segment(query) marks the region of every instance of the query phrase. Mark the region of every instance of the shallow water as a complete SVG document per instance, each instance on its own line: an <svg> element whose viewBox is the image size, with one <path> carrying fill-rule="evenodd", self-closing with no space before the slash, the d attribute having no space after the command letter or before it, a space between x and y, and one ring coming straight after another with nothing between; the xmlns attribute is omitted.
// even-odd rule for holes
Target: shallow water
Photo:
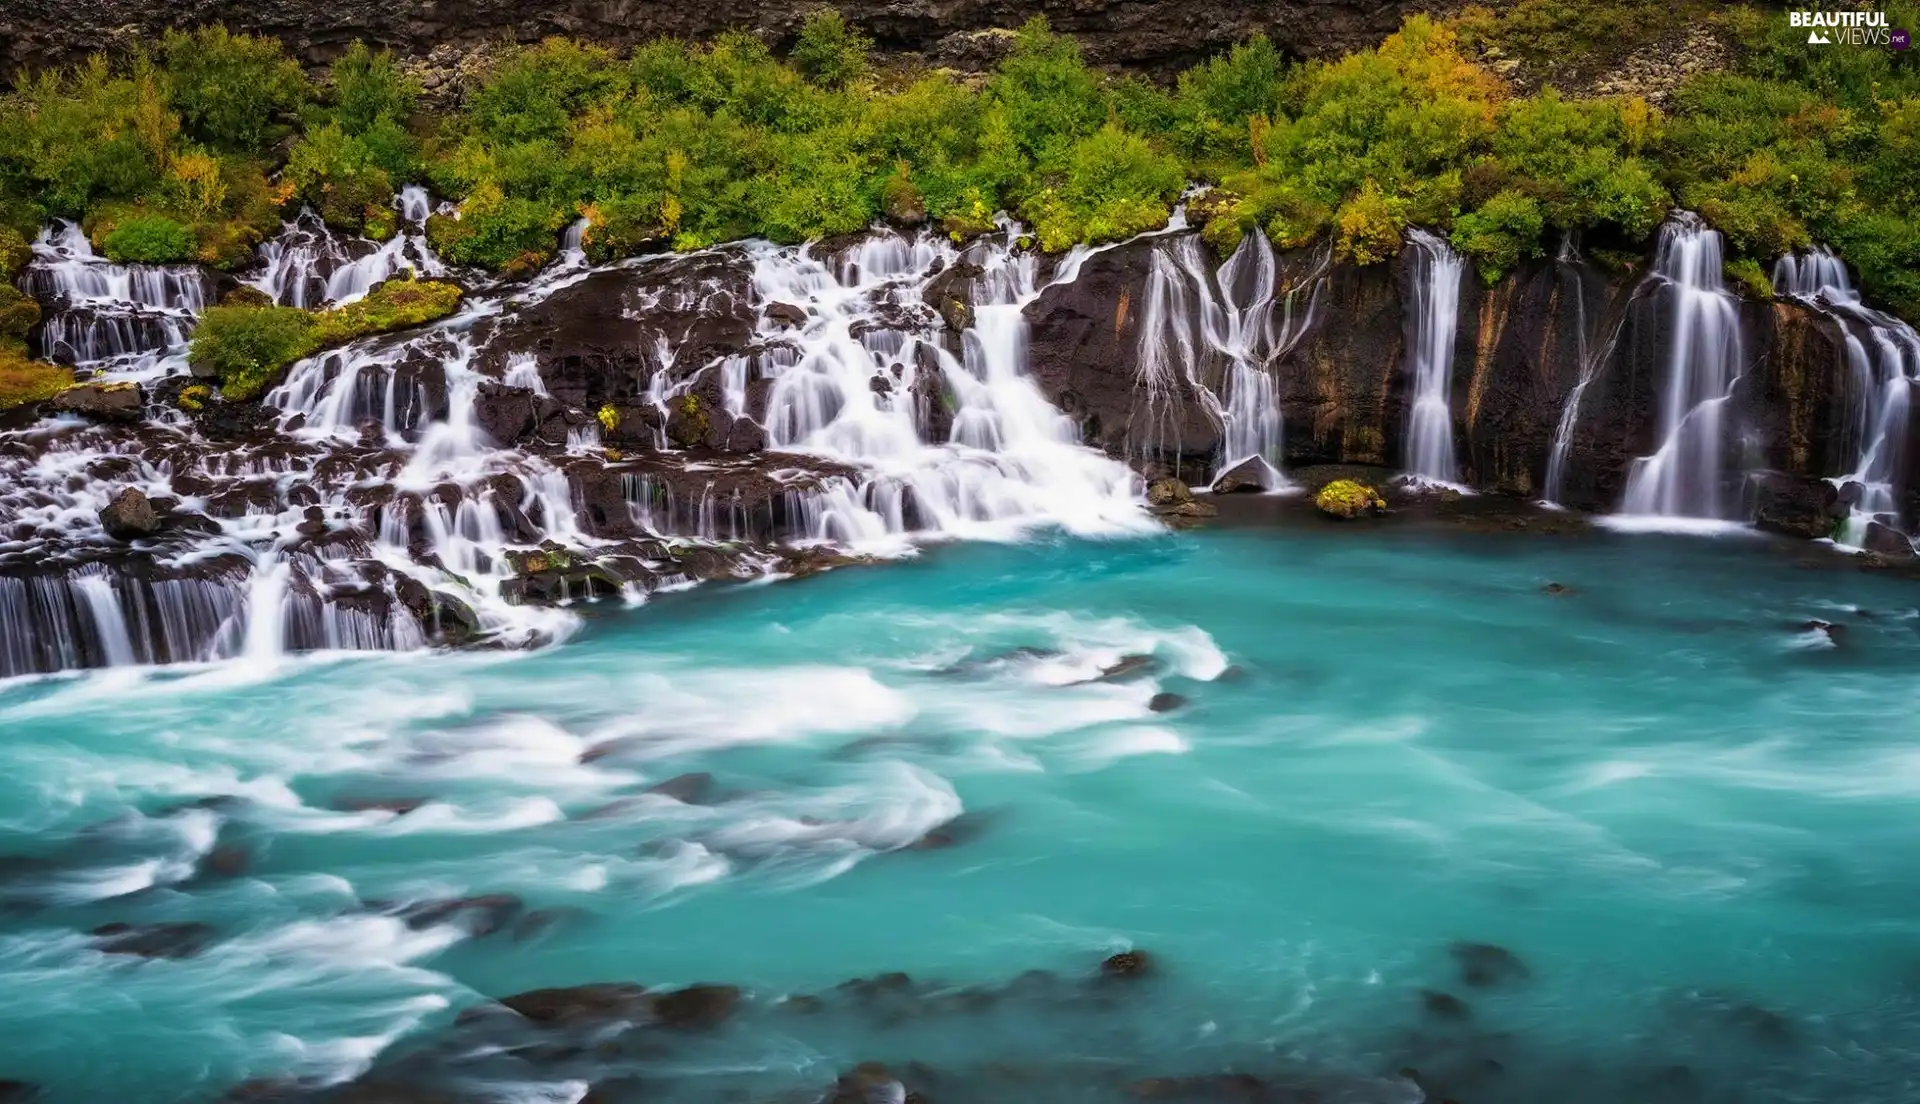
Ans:
<svg viewBox="0 0 1920 1104"><path fill-rule="evenodd" d="M700 590L598 615L568 643L536 654L332 657L0 685L0 852L21 856L0 870L0 1076L44 1083L51 1101L210 1101L247 1077L349 1079L373 1063L463 1086L470 1099L575 1101L605 1076L645 1076L652 1100L812 1100L855 1061L927 1062L933 1100L1111 1100L1136 1078L1241 1071L1342 1101L1418 1101L1412 1066L1437 1101L1892 1101L1920 1093L1920 746L1915 742L1920 593L1908 583L1838 570L1800 570L1769 541L1617 535L1530 539L1244 529L1125 541L938 547L912 562L772 585ZM459 1008L532 987L631 980L663 987L710 980L744 986L749 1002L721 1031L535 1059L441 1044ZM406 901L511 892L552 922L484 936L395 916ZM150 960L96 951L86 930L111 922L206 921L215 935L196 957ZM1464 939L1508 948L1526 969L1471 986L1448 946ZM890 970L946 995L861 1001L835 985ZM1101 957L1135 945L1154 954L1153 978L1088 985ZM712 772L715 790L699 805L639 792L685 771ZM208 852L237 845L251 857L243 875L216 877ZM1089 681L1137 653L1155 668L1127 681ZM964 811L952 847L910 846ZM427 803L405 814L341 807L403 798ZM1797 627L1813 618L1844 624L1838 641ZM782 997L828 993L815 1016ZM1189 700L1154 713L1157 692Z"/></svg>

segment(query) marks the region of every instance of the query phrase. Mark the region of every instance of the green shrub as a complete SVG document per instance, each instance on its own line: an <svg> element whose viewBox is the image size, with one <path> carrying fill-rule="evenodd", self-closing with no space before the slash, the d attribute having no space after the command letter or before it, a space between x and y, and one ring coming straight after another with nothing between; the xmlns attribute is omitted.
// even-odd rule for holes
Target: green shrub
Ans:
<svg viewBox="0 0 1920 1104"><path fill-rule="evenodd" d="M194 236L188 228L168 217L151 215L126 219L114 226L101 243L103 253L115 263L136 263L159 264L192 261L195 257L197 244Z"/></svg>
<svg viewBox="0 0 1920 1104"><path fill-rule="evenodd" d="M314 206L328 223L357 231L364 230L370 217L377 219L388 211L394 190L393 177L377 162L373 151L363 139L348 134L339 124L326 124L311 131L292 151L282 178L295 189L295 193Z"/></svg>
<svg viewBox="0 0 1920 1104"><path fill-rule="evenodd" d="M533 200L506 196L495 185L483 184L461 205L457 217L436 215L428 222L428 238L442 257L451 262L496 269L536 267L550 257L557 244L557 234L569 220L567 209Z"/></svg>
<svg viewBox="0 0 1920 1104"><path fill-rule="evenodd" d="M187 132L209 146L228 151L253 153L263 151L284 133L279 117L298 110L308 97L309 88L297 64L285 56L279 40L232 34L217 25L188 31L168 30L159 49L168 75L169 102L178 112Z"/></svg>
<svg viewBox="0 0 1920 1104"><path fill-rule="evenodd" d="M364 42L356 40L333 66L329 76L332 121L348 134L362 135L383 123L403 123L411 114L418 100L419 88L413 80L401 72L389 51L371 51Z"/></svg>
<svg viewBox="0 0 1920 1104"><path fill-rule="evenodd" d="M230 400L250 400L265 391L288 366L325 348L360 337L418 325L451 314L462 296L458 286L439 281L399 279L387 281L361 300L334 309L313 311L277 306L221 305L204 311L189 348L189 362L197 372L219 378L223 395Z"/></svg>
<svg viewBox="0 0 1920 1104"><path fill-rule="evenodd" d="M1107 116L1097 76L1083 62L1078 44L1071 38L1053 34L1043 17L1036 17L1020 28L1014 48L988 83L989 96L1005 111L1013 139L1021 151L1045 168L1062 164L1072 143L1098 130Z"/></svg>
<svg viewBox="0 0 1920 1104"><path fill-rule="evenodd" d="M1027 205L1042 247L1050 251L1063 250L1076 242L1110 242L1165 225L1170 213L1169 205L1186 180L1179 161L1155 149L1149 142L1110 125L1075 143L1068 155L1067 172L1059 188L1046 190Z"/></svg>
<svg viewBox="0 0 1920 1104"><path fill-rule="evenodd" d="M1177 125L1182 146L1190 156L1201 158L1231 158L1243 164L1252 161L1252 119L1269 120L1279 113L1288 70L1284 59L1264 36L1257 34L1247 42L1182 74L1178 82Z"/></svg>
<svg viewBox="0 0 1920 1104"><path fill-rule="evenodd" d="M791 55L794 64L807 79L830 88L844 87L865 75L869 67L868 55L872 41L848 24L836 9L823 9L807 17Z"/></svg>
<svg viewBox="0 0 1920 1104"><path fill-rule="evenodd" d="M24 339L28 331L41 320L41 311L38 302L9 283L0 282L0 341L15 341Z"/></svg>
<svg viewBox="0 0 1920 1104"><path fill-rule="evenodd" d="M1540 240L1546 223L1539 203L1531 197L1513 189L1496 194L1477 210L1455 220L1451 236L1453 247L1474 260L1482 277L1489 286L1496 283L1524 258L1540 256Z"/></svg>
<svg viewBox="0 0 1920 1104"><path fill-rule="evenodd" d="M31 248L25 236L11 227L0 225L0 282L11 283L32 259Z"/></svg>

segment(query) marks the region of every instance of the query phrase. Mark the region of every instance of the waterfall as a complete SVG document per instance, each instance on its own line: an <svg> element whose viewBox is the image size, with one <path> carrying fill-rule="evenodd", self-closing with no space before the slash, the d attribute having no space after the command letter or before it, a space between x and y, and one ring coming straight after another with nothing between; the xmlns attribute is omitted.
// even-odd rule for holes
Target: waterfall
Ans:
<svg viewBox="0 0 1920 1104"><path fill-rule="evenodd" d="M409 186L392 201L403 225L383 244L338 235L310 209L305 209L275 238L258 247L263 269L247 282L281 305L308 308L343 304L363 298L375 285L411 269L425 276L444 276L445 268L428 245L423 229L431 204L423 189Z"/></svg>
<svg viewBox="0 0 1920 1104"><path fill-rule="evenodd" d="M1255 229L1215 273L1208 266L1198 237L1175 235L1154 247L1140 322L1139 386L1145 408L1133 439L1146 454L1179 454L1179 406L1190 398L1221 428L1222 445L1215 473L1223 473L1250 463L1262 486L1271 491L1291 488L1282 473L1283 414L1272 367L1311 329L1331 255L1317 252L1313 269L1280 290L1277 259L1265 233Z"/></svg>
<svg viewBox="0 0 1920 1104"><path fill-rule="evenodd" d="M1739 326L1737 299L1723 287L1722 237L1691 212L1679 212L1662 229L1652 272L1670 321L1671 335L1660 407L1660 444L1656 453L1633 462L1621 511L1626 516L1727 521L1731 516L1722 484L1723 408L1745 362Z"/></svg>
<svg viewBox="0 0 1920 1104"><path fill-rule="evenodd" d="M23 289L46 305L39 338L40 351L48 358L78 367L110 369L129 378L145 378L164 374L180 363L195 320L213 296L213 280L201 268L182 265L120 265L99 256L78 224L62 221L47 226L33 242L30 263L22 279Z"/></svg>
<svg viewBox="0 0 1920 1104"><path fill-rule="evenodd" d="M1872 522L1901 529L1900 513L1894 490L1908 431L1911 381L1920 376L1920 334L1901 320L1866 306L1852 285L1845 264L1823 247L1809 252L1784 256L1774 265L1773 282L1777 294L1797 299L1835 321L1843 334L1851 391L1845 440L1855 459L1849 472L1833 480L1850 499L1850 515L1838 536L1839 543L1860 547Z"/></svg>
<svg viewBox="0 0 1920 1104"><path fill-rule="evenodd" d="M1411 316L1414 327L1408 346L1407 370L1412 392L1407 424L1407 476L1413 483L1457 486L1458 469L1455 458L1450 398L1464 259L1442 239L1424 230L1409 230L1414 300Z"/></svg>
<svg viewBox="0 0 1920 1104"><path fill-rule="evenodd" d="M1577 267L1574 299L1576 352L1580 368L1580 374L1564 405L1551 447L1542 504L1558 507L1561 503L1567 463L1584 393L1611 357L1626 317L1623 311L1608 330L1605 340L1595 346L1592 341L1585 296L1577 285ZM1581 259L1570 235L1563 239L1555 261L1562 266L1576 266Z"/></svg>

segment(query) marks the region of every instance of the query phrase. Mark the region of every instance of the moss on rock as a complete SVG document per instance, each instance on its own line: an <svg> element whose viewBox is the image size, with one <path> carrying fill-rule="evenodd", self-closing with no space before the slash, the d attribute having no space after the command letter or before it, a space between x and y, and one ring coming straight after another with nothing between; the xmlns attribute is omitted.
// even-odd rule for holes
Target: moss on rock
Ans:
<svg viewBox="0 0 1920 1104"><path fill-rule="evenodd" d="M1313 503L1321 512L1337 518L1346 519L1384 510L1386 503L1374 488L1350 479L1340 479L1328 483L1317 492Z"/></svg>

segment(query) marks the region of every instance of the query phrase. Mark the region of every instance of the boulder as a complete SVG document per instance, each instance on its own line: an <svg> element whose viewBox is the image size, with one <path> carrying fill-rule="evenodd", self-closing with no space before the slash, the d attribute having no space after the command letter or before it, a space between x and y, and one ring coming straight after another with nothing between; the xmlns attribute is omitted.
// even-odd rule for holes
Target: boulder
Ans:
<svg viewBox="0 0 1920 1104"><path fill-rule="evenodd" d="M1157 713L1170 712L1180 708L1188 702L1184 696L1175 693L1165 692L1155 693L1150 700L1148 706L1149 710Z"/></svg>
<svg viewBox="0 0 1920 1104"><path fill-rule="evenodd" d="M1210 489L1216 493L1257 493L1266 491L1270 468L1262 459L1255 457L1243 461L1215 477Z"/></svg>
<svg viewBox="0 0 1920 1104"><path fill-rule="evenodd" d="M417 930L444 924L452 924L463 928L476 937L483 937L508 928L518 920L524 910L523 902L516 896L509 894L490 894L464 898L422 902L403 908L399 914L408 926Z"/></svg>
<svg viewBox="0 0 1920 1104"><path fill-rule="evenodd" d="M132 423L139 421L144 415L144 402L139 386L131 382L81 383L67 388L54 396L50 403L57 411L85 416L96 420Z"/></svg>
<svg viewBox="0 0 1920 1104"><path fill-rule="evenodd" d="M1136 949L1111 955L1100 964L1100 977L1107 979L1119 979L1132 980L1147 976L1154 968L1154 960L1147 952Z"/></svg>
<svg viewBox="0 0 1920 1104"><path fill-rule="evenodd" d="M708 772L692 772L673 777L650 787L644 792L667 797L688 804L701 804L710 797L714 788L714 777ZM588 761L583 753L582 762Z"/></svg>
<svg viewBox="0 0 1920 1104"><path fill-rule="evenodd" d="M709 1030L718 1026L731 1016L742 995L737 986L699 984L655 996L650 1005L656 1021L665 1026L685 1030Z"/></svg>
<svg viewBox="0 0 1920 1104"><path fill-rule="evenodd" d="M945 269L927 283L922 293L922 301L936 311L952 332L957 333L969 327L973 320L973 305L972 300L974 281L984 275L984 269L980 265L966 261L960 261Z"/></svg>
<svg viewBox="0 0 1920 1104"><path fill-rule="evenodd" d="M1191 491L1185 483L1175 478L1163 478L1152 481L1148 486L1146 494L1148 505L1155 507L1167 507L1194 501Z"/></svg>
<svg viewBox="0 0 1920 1104"><path fill-rule="evenodd" d="M1908 560L1916 557L1912 539L1895 529L1878 521L1870 521L1862 538L1862 546L1866 551L1877 554L1891 560Z"/></svg>
<svg viewBox="0 0 1920 1104"><path fill-rule="evenodd" d="M1353 480L1342 479L1331 482L1322 487L1315 495L1314 505L1322 514L1341 519L1349 519L1383 511L1386 503L1374 488Z"/></svg>
<svg viewBox="0 0 1920 1104"><path fill-rule="evenodd" d="M161 519L148 497L138 489L129 487L122 490L99 514L99 519L108 536L121 541L129 541L152 536L161 530Z"/></svg>
<svg viewBox="0 0 1920 1104"><path fill-rule="evenodd" d="M770 320L780 325L797 328L805 325L809 317L808 311L804 307L789 303L776 301L768 304L762 312Z"/></svg>

